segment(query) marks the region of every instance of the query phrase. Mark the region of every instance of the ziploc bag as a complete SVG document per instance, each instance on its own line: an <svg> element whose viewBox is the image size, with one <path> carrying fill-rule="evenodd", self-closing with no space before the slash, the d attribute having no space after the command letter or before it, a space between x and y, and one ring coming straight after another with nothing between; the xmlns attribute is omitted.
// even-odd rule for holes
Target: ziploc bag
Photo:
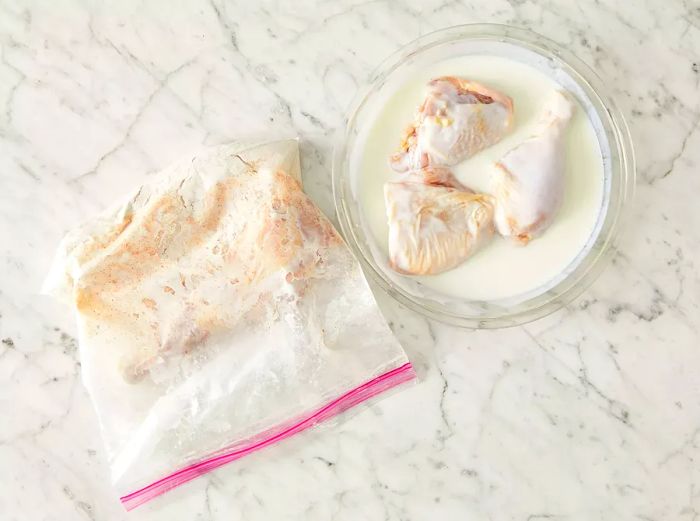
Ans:
<svg viewBox="0 0 700 521"><path fill-rule="evenodd" d="M131 509L188 480L319 423L383 391L416 377L412 367L382 318L357 263L329 221L302 191L297 141L289 140L253 145L233 144L212 148L172 166L135 191L127 202L78 227L63 239L43 291L61 297L74 307L78 323L82 376L99 418L114 482L125 508Z"/></svg>

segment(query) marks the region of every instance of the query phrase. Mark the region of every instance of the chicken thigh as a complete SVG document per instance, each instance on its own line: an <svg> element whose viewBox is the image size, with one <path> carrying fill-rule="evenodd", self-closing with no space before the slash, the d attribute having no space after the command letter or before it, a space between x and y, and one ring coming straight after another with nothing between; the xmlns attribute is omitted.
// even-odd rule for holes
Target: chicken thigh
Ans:
<svg viewBox="0 0 700 521"><path fill-rule="evenodd" d="M400 151L390 157L390 165L398 173L434 165L454 165L483 149L499 141L512 126L513 112L513 104L511 98L476 82L454 77L440 77L429 82L427 96L418 109L414 123L407 128L401 142Z"/></svg>
<svg viewBox="0 0 700 521"><path fill-rule="evenodd" d="M493 193L496 198L495 224L499 233L524 245L542 233L551 223L562 203L565 184L565 132L574 111L574 105L568 94L556 90L547 101L534 135L521 143L507 153L496 165L496 172L493 178Z"/></svg>
<svg viewBox="0 0 700 521"><path fill-rule="evenodd" d="M389 228L389 257L392 268L401 273L414 275L435 274L451 269L465 260L487 239L493 235L493 202L490 196L441 185L432 185L415 182L390 182L385 184L385 198Z"/></svg>

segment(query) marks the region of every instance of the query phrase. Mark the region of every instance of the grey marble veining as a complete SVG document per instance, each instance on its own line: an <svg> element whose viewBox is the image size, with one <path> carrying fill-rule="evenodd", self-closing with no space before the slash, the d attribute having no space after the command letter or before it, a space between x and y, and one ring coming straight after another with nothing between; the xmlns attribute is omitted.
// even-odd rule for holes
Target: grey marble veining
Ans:
<svg viewBox="0 0 700 521"><path fill-rule="evenodd" d="M0 0L0 485L0 517L4 520L64 519L340 520L696 520L700 514L700 383L699 315L700 193L700 6L696 1L448 1L200 2L100 3L73 1L38 4ZM508 330L467 332L427 321L378 293L380 304L421 375L422 383L355 414L338 426L310 432L221 469L127 515L111 490L95 417L80 381L72 319L61 306L36 295L58 240L67 228L114 200L152 172L205 143L217 143L250 134L293 133L302 136L306 187L327 214L332 214L329 176L332 135L356 89L383 57L419 35L451 24L489 21L531 28L565 45L599 72L628 118L637 153L638 177L636 200L611 265L586 293L564 310L529 325Z"/></svg>

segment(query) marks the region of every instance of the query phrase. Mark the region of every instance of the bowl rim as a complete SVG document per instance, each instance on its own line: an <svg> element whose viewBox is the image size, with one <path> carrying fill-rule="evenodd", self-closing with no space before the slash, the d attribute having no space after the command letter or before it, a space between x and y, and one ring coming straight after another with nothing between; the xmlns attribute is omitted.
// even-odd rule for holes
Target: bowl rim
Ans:
<svg viewBox="0 0 700 521"><path fill-rule="evenodd" d="M434 31L418 37L391 54L380 63L358 89L335 136L333 153L331 182L336 213L343 236L365 273L387 293L400 303L429 318L460 327L483 329L509 327L524 324L548 315L570 303L589 287L602 271L613 251L613 246L620 232L624 215L634 194L635 184L635 158L629 129L623 115L606 89L603 81L590 66L555 42L530 30L503 24L479 23L452 26ZM593 240L593 245L573 270L572 276L585 264L583 271L572 279L568 276L543 293L526 300L519 304L533 303L515 312L489 315L466 315L432 307L394 284L381 273L371 254L367 255L361 248L355 235L342 184L346 167L346 146L355 116L373 91L395 70L409 58L430 48L459 40L494 40L524 47L545 57L557 60L584 90L595 106L603 107L604 113L596 109L603 125L610 128L613 140L609 143L611 151L616 151L617 160L612 162L612 175L620 178L614 205L612 189L605 220L611 218L607 232L603 238L603 229ZM602 236L603 242L596 247Z"/></svg>

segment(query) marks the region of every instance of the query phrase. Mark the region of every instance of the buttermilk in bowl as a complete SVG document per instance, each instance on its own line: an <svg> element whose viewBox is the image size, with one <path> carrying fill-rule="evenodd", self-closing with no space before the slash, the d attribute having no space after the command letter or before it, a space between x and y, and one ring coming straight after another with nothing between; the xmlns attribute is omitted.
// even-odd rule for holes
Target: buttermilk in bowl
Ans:
<svg viewBox="0 0 700 521"><path fill-rule="evenodd" d="M558 278L585 248L598 222L604 198L604 166L598 139L586 112L572 96L550 77L528 64L500 56L470 55L447 59L417 71L401 82L368 123L358 165L356 182L366 230L373 240L376 253L397 278L407 278L427 289L455 298L484 301L507 299L543 290Z"/></svg>

